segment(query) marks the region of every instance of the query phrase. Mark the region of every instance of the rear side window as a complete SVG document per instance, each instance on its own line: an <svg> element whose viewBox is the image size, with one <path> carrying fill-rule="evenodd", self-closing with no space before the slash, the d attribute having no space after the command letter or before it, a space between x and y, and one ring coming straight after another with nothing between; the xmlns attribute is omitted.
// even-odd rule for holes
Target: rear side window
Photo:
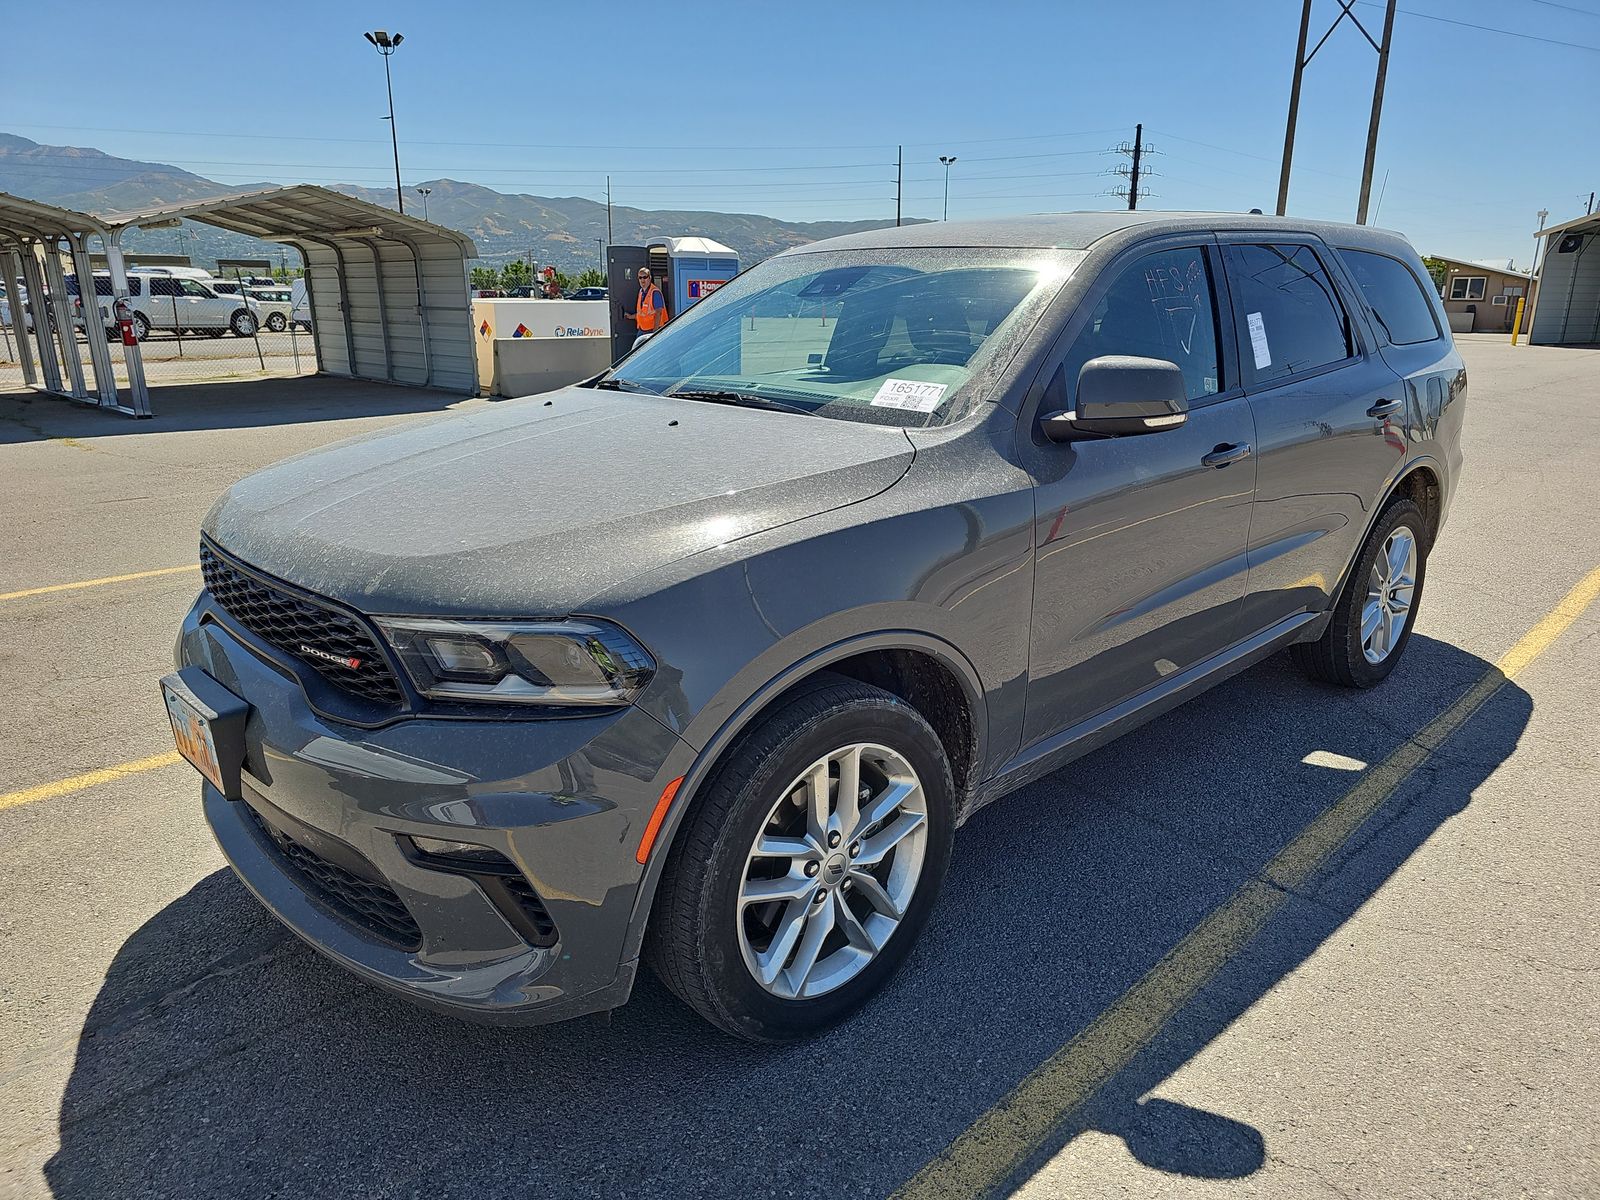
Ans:
<svg viewBox="0 0 1600 1200"><path fill-rule="evenodd" d="M176 280L170 277L162 276L153 276L148 278L150 296L175 297L181 293Z"/></svg>
<svg viewBox="0 0 1600 1200"><path fill-rule="evenodd" d="M1088 324L1078 336L1062 365L1062 380L1074 396L1079 372L1090 359L1110 355L1130 355L1174 362L1183 372L1188 399L1195 401L1219 392L1222 382L1211 275L1205 251L1197 246L1150 253L1124 268L1096 305Z"/></svg>
<svg viewBox="0 0 1600 1200"><path fill-rule="evenodd" d="M1231 281L1245 374L1252 383L1260 384L1343 361L1353 354L1349 320L1328 273L1309 245L1275 245L1238 245L1229 247Z"/></svg>
<svg viewBox="0 0 1600 1200"><path fill-rule="evenodd" d="M1427 293L1411 269L1401 261L1379 253L1343 249L1339 252L1392 342L1397 345L1410 345L1435 340L1440 334Z"/></svg>

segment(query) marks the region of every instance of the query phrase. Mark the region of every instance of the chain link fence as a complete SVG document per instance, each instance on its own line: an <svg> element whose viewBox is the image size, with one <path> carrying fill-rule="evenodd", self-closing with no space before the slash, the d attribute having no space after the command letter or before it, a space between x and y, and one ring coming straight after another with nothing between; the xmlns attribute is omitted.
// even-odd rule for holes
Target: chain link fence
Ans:
<svg viewBox="0 0 1600 1200"><path fill-rule="evenodd" d="M290 283L253 284L249 276L234 271L225 279L199 278L198 272L164 273L162 267L129 271L129 297L147 385L304 375L316 372L316 354L305 308L295 312ZM35 330L37 320L44 317L62 369L64 385L70 386L69 355L80 364L86 388L93 394L96 385L88 337L104 338L119 390L128 386L125 352L113 314L110 275L96 272L92 306L81 293L70 258L61 257L74 325L71 336L63 336L53 303L45 296L37 304L18 283L7 288L10 325L0 329L0 390L17 390L25 381L16 339Z"/></svg>

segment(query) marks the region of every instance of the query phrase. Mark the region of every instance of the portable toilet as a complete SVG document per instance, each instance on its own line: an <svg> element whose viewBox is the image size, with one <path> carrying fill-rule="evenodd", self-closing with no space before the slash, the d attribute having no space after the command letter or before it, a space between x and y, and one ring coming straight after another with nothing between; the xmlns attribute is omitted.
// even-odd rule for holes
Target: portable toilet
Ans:
<svg viewBox="0 0 1600 1200"><path fill-rule="evenodd" d="M736 250L708 238L691 236L663 239L647 246L649 266L667 297L669 314L676 317L738 274L740 266Z"/></svg>

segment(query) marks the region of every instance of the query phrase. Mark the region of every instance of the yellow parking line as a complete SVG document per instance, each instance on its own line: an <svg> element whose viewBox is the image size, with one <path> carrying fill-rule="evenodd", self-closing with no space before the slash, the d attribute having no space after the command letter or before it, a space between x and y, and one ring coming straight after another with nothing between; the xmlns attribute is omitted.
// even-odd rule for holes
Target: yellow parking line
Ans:
<svg viewBox="0 0 1600 1200"><path fill-rule="evenodd" d="M0 811L34 802L58 797L101 784L182 761L176 750L95 770L54 782L0 795Z"/></svg>
<svg viewBox="0 0 1600 1200"><path fill-rule="evenodd" d="M4 593L0 593L0 602L38 595L80 589L199 570L198 564L187 565L149 570L83 581L32 588Z"/></svg>
<svg viewBox="0 0 1600 1200"><path fill-rule="evenodd" d="M1005 1182L1066 1118L1079 1109L1151 1042L1169 1020L1236 955L1244 949L1295 888L1305 883L1455 730L1459 729L1498 689L1537 659L1600 595L1600 567L1590 572L1456 702L1369 772L1353 788L1309 824L1264 870L1209 915L1128 991L975 1122L895 1193L897 1200L952 1200L986 1195Z"/></svg>

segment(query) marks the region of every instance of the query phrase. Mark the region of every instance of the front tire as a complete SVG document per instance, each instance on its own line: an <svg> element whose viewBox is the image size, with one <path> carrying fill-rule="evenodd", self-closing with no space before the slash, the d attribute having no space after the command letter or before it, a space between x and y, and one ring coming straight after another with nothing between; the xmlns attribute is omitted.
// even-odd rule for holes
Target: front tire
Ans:
<svg viewBox="0 0 1600 1200"><path fill-rule="evenodd" d="M919 712L893 694L843 677L821 676L741 736L709 780L678 836L657 893L647 950L653 966L671 990L714 1025L749 1041L782 1042L809 1036L838 1023L878 992L901 966L925 923L947 871L955 820L955 790L947 757L938 737Z"/></svg>
<svg viewBox="0 0 1600 1200"><path fill-rule="evenodd" d="M234 312L230 320L230 327L235 336L243 338L253 337L257 331L257 321L253 314L246 310L242 309Z"/></svg>
<svg viewBox="0 0 1600 1200"><path fill-rule="evenodd" d="M287 327L287 322L282 313L272 313L268 317L265 323L266 329L274 333L282 333Z"/></svg>
<svg viewBox="0 0 1600 1200"><path fill-rule="evenodd" d="M1326 630L1317 641L1290 647L1295 661L1311 678L1348 687L1369 688L1384 680L1394 669L1409 642L1423 589L1428 548L1425 519L1419 507L1409 499L1396 499L1383 512L1362 547Z"/></svg>

